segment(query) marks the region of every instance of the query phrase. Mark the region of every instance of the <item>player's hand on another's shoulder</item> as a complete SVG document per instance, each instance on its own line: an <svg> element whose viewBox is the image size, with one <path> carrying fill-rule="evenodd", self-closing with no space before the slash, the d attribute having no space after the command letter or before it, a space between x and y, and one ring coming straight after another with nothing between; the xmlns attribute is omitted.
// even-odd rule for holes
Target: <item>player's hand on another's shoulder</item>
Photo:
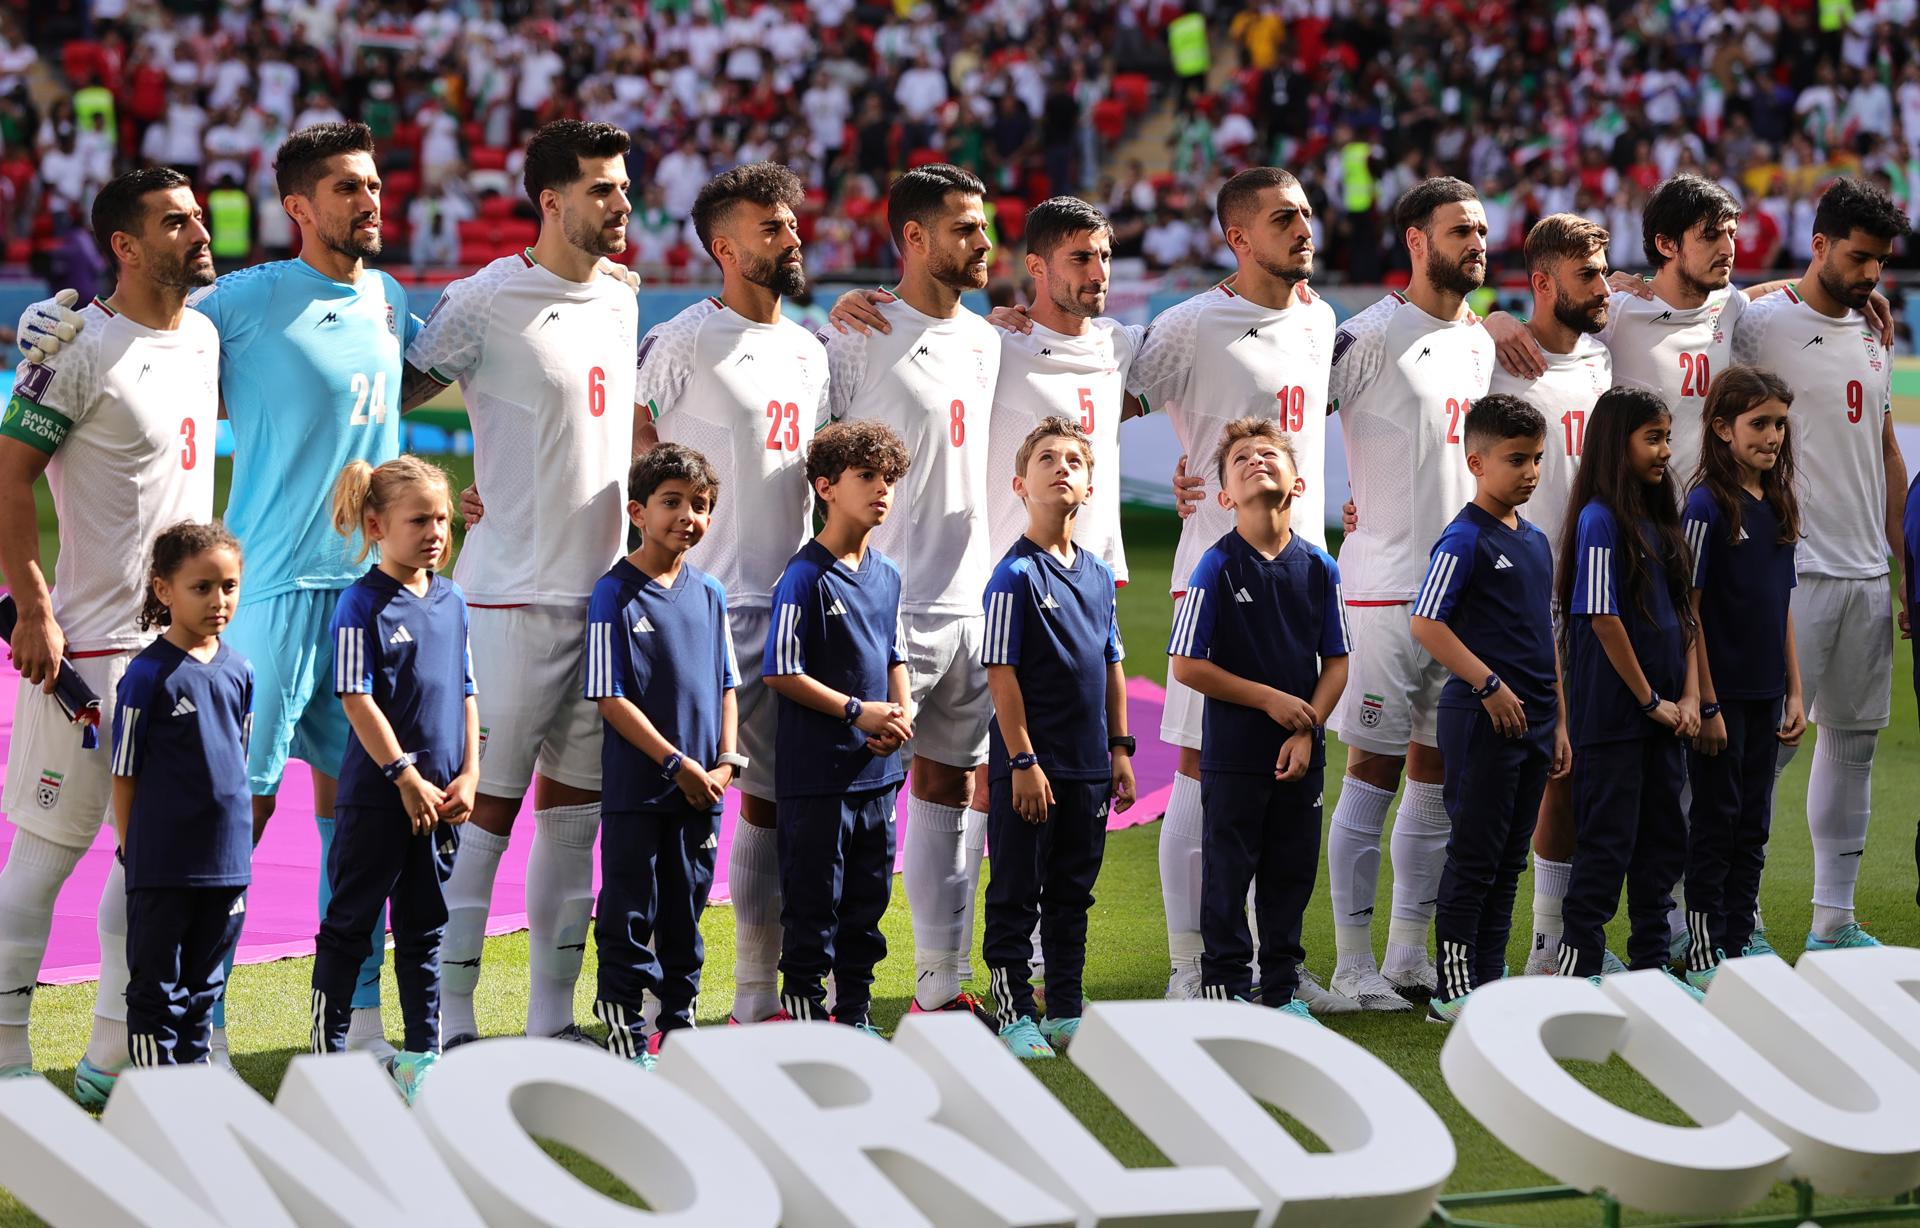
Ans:
<svg viewBox="0 0 1920 1228"><path fill-rule="evenodd" d="M1798 746L1807 728L1807 722L1802 699L1799 695L1789 694L1784 701L1781 723L1777 736L1780 742L1788 746Z"/></svg>
<svg viewBox="0 0 1920 1228"><path fill-rule="evenodd" d="M30 362L41 362L59 352L65 344L72 341L85 327L84 318L73 308L78 299L78 291L70 288L60 290L53 298L30 304L20 319L16 336L17 347Z"/></svg>
<svg viewBox="0 0 1920 1228"><path fill-rule="evenodd" d="M1481 700L1499 735L1510 738L1517 738L1527 733L1528 723L1523 703L1510 687L1502 686Z"/></svg>
<svg viewBox="0 0 1920 1228"><path fill-rule="evenodd" d="M1314 740L1311 731L1294 734L1284 742L1276 761L1275 776L1278 781L1293 781L1302 779L1310 766L1314 748Z"/></svg>
<svg viewBox="0 0 1920 1228"><path fill-rule="evenodd" d="M1882 292L1875 290L1871 294L1867 305L1862 312L1878 334L1878 339L1884 348L1891 350L1894 344L1896 331L1894 314L1890 302Z"/></svg>
<svg viewBox="0 0 1920 1228"><path fill-rule="evenodd" d="M63 632L49 609L31 616L20 612L10 643L10 658L16 670L31 684L38 685L45 693L52 694L57 681L61 660L66 646Z"/></svg>
<svg viewBox="0 0 1920 1228"><path fill-rule="evenodd" d="M601 274L615 279L627 285L629 289L637 293L643 286L643 279L639 273L630 267L621 264L603 256L597 267Z"/></svg>
<svg viewBox="0 0 1920 1228"><path fill-rule="evenodd" d="M1501 366L1515 378L1538 379L1546 370L1544 353L1530 331L1509 313L1497 310L1483 321L1483 326L1496 345L1496 353Z"/></svg>
<svg viewBox="0 0 1920 1228"><path fill-rule="evenodd" d="M1204 475L1191 475L1186 470L1187 458L1183 453L1178 459L1171 483L1177 514L1184 519L1194 514L1200 503L1206 499Z"/></svg>
<svg viewBox="0 0 1920 1228"><path fill-rule="evenodd" d="M993 308L988 314L987 319L996 326L1006 331L1022 334L1031 333L1033 326L1033 321L1027 307L1023 305L1008 305Z"/></svg>
<svg viewBox="0 0 1920 1228"><path fill-rule="evenodd" d="M853 289L842 294L829 312L829 321L839 333L857 332L862 335L870 335L875 332L886 334L891 332L891 325L877 308L879 304L895 301L894 294L880 289Z"/></svg>
<svg viewBox="0 0 1920 1228"><path fill-rule="evenodd" d="M1644 300L1651 301L1654 297L1650 281L1643 277L1627 271L1616 269L1608 275L1608 286L1611 293L1627 293Z"/></svg>
<svg viewBox="0 0 1920 1228"><path fill-rule="evenodd" d="M479 523L485 513L484 504L476 485L469 485L460 492L459 500L461 517L469 528Z"/></svg>

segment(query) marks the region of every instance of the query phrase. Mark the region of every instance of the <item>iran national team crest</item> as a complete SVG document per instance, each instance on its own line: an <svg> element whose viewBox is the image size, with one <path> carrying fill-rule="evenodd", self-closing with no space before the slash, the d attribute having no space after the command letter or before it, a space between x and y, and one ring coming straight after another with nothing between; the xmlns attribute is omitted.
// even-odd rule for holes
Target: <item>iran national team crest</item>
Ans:
<svg viewBox="0 0 1920 1228"><path fill-rule="evenodd" d="M1359 716L1362 726L1369 728L1377 727L1382 719L1383 705L1383 696L1367 692L1363 697Z"/></svg>
<svg viewBox="0 0 1920 1228"><path fill-rule="evenodd" d="M41 808L49 810L54 808L64 782L64 777L62 773L46 769L41 775L38 781L36 792L36 799Z"/></svg>
<svg viewBox="0 0 1920 1228"><path fill-rule="evenodd" d="M398 336L397 317L395 305L388 304L385 309L385 323L391 335Z"/></svg>

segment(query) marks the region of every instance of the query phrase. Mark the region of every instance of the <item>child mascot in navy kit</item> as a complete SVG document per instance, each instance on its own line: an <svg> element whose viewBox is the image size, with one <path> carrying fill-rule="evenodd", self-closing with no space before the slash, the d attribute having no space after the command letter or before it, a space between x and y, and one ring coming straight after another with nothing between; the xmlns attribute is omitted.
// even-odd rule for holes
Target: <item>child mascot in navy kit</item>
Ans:
<svg viewBox="0 0 1920 1228"><path fill-rule="evenodd" d="M605 723L601 844L602 883L595 928L599 970L595 1013L608 1027L611 1053L651 1069L661 1042L671 1031L691 1027L705 953L698 924L711 891L724 789L750 764L736 752L736 666L728 627L726 593L719 581L684 560L687 551L701 541L714 514L720 480L703 454L666 442L637 457L630 468L628 515L639 531L639 546L597 582L590 598L585 695L596 701ZM642 1021L643 994L658 1000L657 1030L648 1038Z"/></svg>
<svg viewBox="0 0 1920 1228"><path fill-rule="evenodd" d="M764 652L763 677L779 698L776 743L776 818L783 899L782 1008L792 1019L827 1020L824 980L831 973L837 990L832 1020L872 1031L869 1013L874 969L887 951L880 924L888 905L895 848L895 797L905 774L897 751L912 735L909 684L899 626L900 572L894 563L868 544L871 533L893 510L895 491L911 460L899 436L876 422L830 424L807 448L806 474L825 525L788 563L773 593L773 623Z"/></svg>
<svg viewBox="0 0 1920 1228"><path fill-rule="evenodd" d="M1020 1059L1048 1058L1069 1046L1080 1024L1088 917L1103 856L1109 806L1123 811L1133 804L1132 738L1127 735L1125 686L1112 571L1101 558L1072 544L1075 519L1092 494L1092 443L1074 421L1058 416L1045 418L1020 444L1011 483L1027 508L1028 528L997 565L986 589L983 657L996 713L990 725L988 833L993 870L985 898L985 956L1004 1044ZM1032 931L1039 919L1046 986L1046 1020L1038 1021L1031 978Z"/></svg>
<svg viewBox="0 0 1920 1228"><path fill-rule="evenodd" d="M1688 911L1687 980L1704 991L1727 953L1743 954L1752 934L1770 826L1779 745L1797 746L1807 726L1790 609L1801 526L1792 435L1788 415L1794 393L1776 374L1743 364L1728 368L1714 379L1703 407L1704 430L1701 462L1682 515L1685 535L1693 554L1692 603L1700 631L1693 658L1699 681L1700 727L1687 758L1692 791L1684 894Z"/></svg>
<svg viewBox="0 0 1920 1228"><path fill-rule="evenodd" d="M1438 988L1429 1004L1429 1019L1449 1024L1458 1018L1472 989L1502 977L1515 897L1547 780L1565 776L1572 760L1564 724L1552 620L1553 558L1547 535L1518 515L1539 484L1547 428L1541 412L1519 397L1495 394L1476 400L1465 419L1464 442L1477 493L1439 537L1411 616L1411 635L1451 674L1438 703L1438 736L1444 762L1444 799L1451 825L1437 909Z"/></svg>
<svg viewBox="0 0 1920 1228"><path fill-rule="evenodd" d="M132 661L119 684L113 734L112 803L128 892L127 1029L131 1061L139 1067L207 1062L213 1006L225 983L224 962L240 937L250 873L252 822L246 763L253 694L253 668L219 639L238 604L242 564L239 542L220 524L181 522L156 538L141 627L164 626L166 631Z"/></svg>
<svg viewBox="0 0 1920 1228"><path fill-rule="evenodd" d="M468 610L459 586L435 573L451 552L451 510L448 482L443 471L415 457L403 455L374 469L361 460L347 465L336 484L332 520L343 537L362 536L360 558L377 547L379 563L342 593L333 618L335 689L354 733L343 756L328 872L333 891L316 940L311 1038L313 1052L345 1051L355 985L382 907L389 905L395 975L405 1028L403 1047L386 1064L407 1102L413 1102L440 1051L440 946L448 915L442 890L458 848L458 826L470 817L478 775L478 720L468 643Z"/></svg>
<svg viewBox="0 0 1920 1228"><path fill-rule="evenodd" d="M1636 387L1616 387L1599 396L1586 430L1583 461L1570 498L1556 591L1567 621L1566 691L1574 762L1573 791L1577 842L1563 913L1565 928L1558 971L1565 975L1598 976L1604 952L1604 927L1616 913L1624 881L1631 927L1627 962L1632 969L1668 968L1670 891L1685 867L1686 830L1679 799L1685 772L1682 740L1698 733L1697 679L1689 658L1695 627L1689 595L1690 558L1682 535L1674 479L1669 475L1671 415L1658 395Z"/></svg>
<svg viewBox="0 0 1920 1228"><path fill-rule="evenodd" d="M1346 684L1349 644L1337 565L1327 554L1292 533L1292 503L1305 489L1289 439L1271 419L1245 418L1228 423L1213 461L1221 485L1220 504L1234 512L1236 525L1203 555L1175 612L1169 650L1173 677L1204 696L1202 754L1202 997L1253 1000L1252 939L1246 916L1247 889L1253 884L1260 935L1258 997L1263 1004L1312 1021L1305 1003L1295 997L1302 958L1301 925L1320 861L1326 721Z"/></svg>

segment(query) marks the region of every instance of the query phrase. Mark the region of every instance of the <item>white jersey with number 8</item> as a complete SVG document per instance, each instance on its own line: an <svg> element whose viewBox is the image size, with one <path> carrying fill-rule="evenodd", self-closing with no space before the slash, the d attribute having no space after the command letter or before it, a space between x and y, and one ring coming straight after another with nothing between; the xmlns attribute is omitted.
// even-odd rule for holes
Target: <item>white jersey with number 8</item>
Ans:
<svg viewBox="0 0 1920 1228"><path fill-rule="evenodd" d="M468 534L454 573L473 604L585 605L597 580L623 552L625 536L625 480L631 454L637 313L635 295L625 284L603 274L581 284L560 277L522 254L495 261L449 287L406 354L409 365L461 386L474 433L476 483L488 513Z"/></svg>

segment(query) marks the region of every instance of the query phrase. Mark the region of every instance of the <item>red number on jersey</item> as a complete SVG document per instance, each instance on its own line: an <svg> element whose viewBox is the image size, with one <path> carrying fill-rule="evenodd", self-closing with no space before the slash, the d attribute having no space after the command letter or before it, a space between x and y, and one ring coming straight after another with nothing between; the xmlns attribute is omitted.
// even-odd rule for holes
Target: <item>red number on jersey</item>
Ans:
<svg viewBox="0 0 1920 1228"><path fill-rule="evenodd" d="M183 470L191 470L195 468L197 461L196 425L193 419L189 417L182 420L180 427L180 434L182 441L181 463Z"/></svg>
<svg viewBox="0 0 1920 1228"><path fill-rule="evenodd" d="M1305 389L1300 386L1282 387L1276 394L1279 410L1279 422L1283 429L1293 433L1303 429L1305 412Z"/></svg>
<svg viewBox="0 0 1920 1228"><path fill-rule="evenodd" d="M1446 438L1448 444L1457 444L1461 442L1460 425L1462 420L1471 407L1471 399L1447 398L1446 409L1449 419Z"/></svg>
<svg viewBox="0 0 1920 1228"><path fill-rule="evenodd" d="M601 417L606 410L605 373L602 368L592 367L588 374L588 405L590 416Z"/></svg>
<svg viewBox="0 0 1920 1228"><path fill-rule="evenodd" d="M1864 389L1861 381L1853 380L1848 382L1846 391L1848 412L1848 422L1857 423L1861 421L1864 415Z"/></svg>
<svg viewBox="0 0 1920 1228"><path fill-rule="evenodd" d="M1683 353L1679 355L1682 377L1681 396L1686 397L1705 397L1711 380L1708 356L1703 353Z"/></svg>
<svg viewBox="0 0 1920 1228"><path fill-rule="evenodd" d="M1095 428L1095 407L1090 388L1078 388L1078 397L1081 416L1080 425L1082 431L1091 435Z"/></svg>
<svg viewBox="0 0 1920 1228"><path fill-rule="evenodd" d="M949 431L951 444L956 447L964 446L966 433L965 422L965 406L962 400L956 399L951 402Z"/></svg>
<svg viewBox="0 0 1920 1228"><path fill-rule="evenodd" d="M1566 449L1568 456L1578 458L1581 454L1584 438L1584 423L1586 411L1573 410L1565 413L1560 421L1564 429Z"/></svg>
<svg viewBox="0 0 1920 1228"><path fill-rule="evenodd" d="M784 404L776 400L768 403L766 413L770 423L766 444L769 450L797 451L799 447L799 408L797 403L788 402Z"/></svg>

